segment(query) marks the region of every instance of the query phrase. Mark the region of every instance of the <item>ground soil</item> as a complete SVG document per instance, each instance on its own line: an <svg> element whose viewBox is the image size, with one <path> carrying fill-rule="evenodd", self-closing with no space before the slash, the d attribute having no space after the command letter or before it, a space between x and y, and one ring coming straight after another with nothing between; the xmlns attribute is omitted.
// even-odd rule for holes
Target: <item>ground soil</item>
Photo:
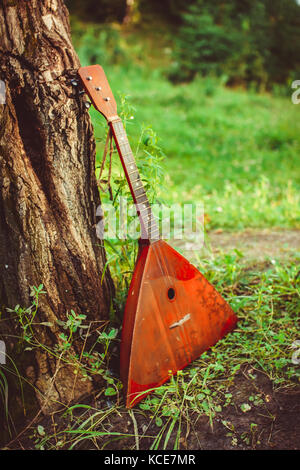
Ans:
<svg viewBox="0 0 300 470"><path fill-rule="evenodd" d="M237 376L230 390L234 398L234 404L227 407L217 414L211 424L208 417L204 415L196 417L190 415L190 419L181 430L180 450L246 450L251 449L274 450L299 450L300 446L300 387L288 390L283 389L274 392L271 381L265 374L246 366ZM153 442L153 438L147 436L157 436L159 429L153 422L149 427L149 416L145 417L140 412L135 412L135 417L140 437L144 432L145 436L139 438L139 448L148 450ZM121 413L120 417L114 414L110 423L111 431L118 432L128 432L128 434L134 435L134 425L128 414ZM131 437L125 440L115 441L104 447L108 449L132 449L137 447L135 437ZM251 403L251 409L247 411L242 411L241 406L245 402L249 403L249 395L259 397L259 403L255 404ZM177 428L175 427L166 449L173 449ZM160 442L164 443L164 436Z"/></svg>
<svg viewBox="0 0 300 470"><path fill-rule="evenodd" d="M206 415L190 415L188 420L182 420L182 424L180 443L180 450L300 450L300 387L274 391L271 381L265 374L250 367L244 366L242 370L237 376L230 389L234 399L234 405L229 405L219 412L211 422ZM76 449L130 450L134 449L149 450L160 430L152 419L138 409L133 411L133 418L129 415L127 410L118 408L118 413L113 412L105 422L104 428L106 432L123 434L122 438L109 436L97 439L95 444L90 440L81 443ZM55 430L57 434L68 427L69 420L61 414L57 414L51 417L41 417L17 440L10 445L9 449L24 449L29 450L35 448L33 436L36 431L38 425L42 425L48 435L53 435L55 422ZM175 426L167 445L166 450L173 450L178 426ZM251 403L251 409L243 412L241 407L245 402L249 403L249 396L255 396L259 399L257 403ZM99 409L107 408L108 400L101 400L96 403ZM136 430L139 436L138 441L135 436ZM161 440L163 444L167 430ZM157 448L163 449L162 444ZM55 446L55 439L51 443Z"/></svg>
<svg viewBox="0 0 300 470"><path fill-rule="evenodd" d="M176 248L180 248L188 259L192 260L197 256L209 256L211 253L216 254L238 250L243 256L240 261L242 264L252 264L256 262L260 263L273 259L280 259L285 260L292 256L297 252L300 253L300 230L248 229L241 232L225 232L220 229L210 232L203 243L196 242L194 235L189 235L181 240L173 240L172 245Z"/></svg>

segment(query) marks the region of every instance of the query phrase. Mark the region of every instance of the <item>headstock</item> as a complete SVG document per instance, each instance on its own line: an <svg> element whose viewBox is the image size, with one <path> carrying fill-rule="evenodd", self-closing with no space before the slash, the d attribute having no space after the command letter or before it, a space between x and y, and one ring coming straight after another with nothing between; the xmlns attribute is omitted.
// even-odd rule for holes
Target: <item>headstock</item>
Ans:
<svg viewBox="0 0 300 470"><path fill-rule="evenodd" d="M105 74L103 68L99 65L91 65L93 66L81 67L78 72L84 87L91 100L94 107L101 113L102 113L107 120L111 120L112 118L117 116L117 105L109 85Z"/></svg>

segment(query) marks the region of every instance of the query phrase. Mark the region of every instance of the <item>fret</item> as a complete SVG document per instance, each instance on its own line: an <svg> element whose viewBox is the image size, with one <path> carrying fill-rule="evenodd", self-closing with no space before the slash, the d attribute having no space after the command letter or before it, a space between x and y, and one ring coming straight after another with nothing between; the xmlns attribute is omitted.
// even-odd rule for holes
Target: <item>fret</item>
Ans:
<svg viewBox="0 0 300 470"><path fill-rule="evenodd" d="M138 214L142 217L144 223L147 219L148 220L149 215L151 215L151 207L147 207L147 208L141 210L137 210Z"/></svg>
<svg viewBox="0 0 300 470"><path fill-rule="evenodd" d="M128 172L128 176L129 176L138 171L138 169L136 169L130 172Z"/></svg>
<svg viewBox="0 0 300 470"><path fill-rule="evenodd" d="M128 140L125 130L116 131L114 128L115 132L115 134L117 138L123 140L127 140L128 142Z"/></svg>
<svg viewBox="0 0 300 470"><path fill-rule="evenodd" d="M139 174L137 179L132 181L131 179L131 182L133 184L137 182L141 182L141 181Z"/></svg>
<svg viewBox="0 0 300 470"><path fill-rule="evenodd" d="M146 194L144 194L145 198L145 200L140 202L136 203L136 210L139 211L139 207L142 206L146 205L144 204L149 204L149 202L147 198Z"/></svg>
<svg viewBox="0 0 300 470"><path fill-rule="evenodd" d="M132 160L127 160L129 159L125 160L123 158L124 163L126 167L127 173L130 168L132 171L133 167L132 169L131 166L135 166L135 162L132 158Z"/></svg>
<svg viewBox="0 0 300 470"><path fill-rule="evenodd" d="M144 193L136 197L137 200L139 197L146 196L146 194L144 191ZM147 197L146 197L146 201L148 201ZM141 204L140 202L139 204Z"/></svg>
<svg viewBox="0 0 300 470"><path fill-rule="evenodd" d="M129 168L127 169L134 169L130 167L133 166L135 169L136 167L135 161L132 157L131 159L130 156L129 156L124 157L126 158L122 157L124 161L127 165Z"/></svg>
<svg viewBox="0 0 300 470"><path fill-rule="evenodd" d="M135 161L132 159L128 160L130 159L126 159L124 160L123 158L124 163L126 167L127 173L129 169L134 169L132 168L131 167L131 166L135 166Z"/></svg>
<svg viewBox="0 0 300 470"><path fill-rule="evenodd" d="M142 214L143 222L147 224L146 225L150 226L151 224L156 225L157 225L157 217L154 217L152 212L151 208L149 208L150 210L146 213L148 214Z"/></svg>
<svg viewBox="0 0 300 470"><path fill-rule="evenodd" d="M116 121L118 122L114 122L113 125L114 131L117 132L119 131L119 133L121 132L125 132L122 122L123 121Z"/></svg>
<svg viewBox="0 0 300 470"><path fill-rule="evenodd" d="M142 213L140 213L141 216L145 225L149 224L149 222L151 219L151 208L147 208L146 212Z"/></svg>
<svg viewBox="0 0 300 470"><path fill-rule="evenodd" d="M141 212L142 211L146 209L146 208L150 208L151 207L149 202L148 199L144 202L140 203L137 204L137 210Z"/></svg>
<svg viewBox="0 0 300 470"><path fill-rule="evenodd" d="M115 130L119 133L125 133L125 130L123 126L122 122L118 122L117 121L116 126L113 127L117 129Z"/></svg>
<svg viewBox="0 0 300 470"><path fill-rule="evenodd" d="M153 239L159 238L159 228L156 221L157 218L153 216L151 208L134 158L125 130L121 121L116 121L111 124L121 159L126 170L127 180L130 186L132 195L136 204L136 208L140 221L143 235L150 240Z"/></svg>
<svg viewBox="0 0 300 470"><path fill-rule="evenodd" d="M149 209L149 207L147 207L141 210L139 210L140 215L141 214L145 211Z"/></svg>
<svg viewBox="0 0 300 470"><path fill-rule="evenodd" d="M116 135L117 139L118 139L118 143L120 147L122 146L129 145L128 139L124 136L120 137Z"/></svg>
<svg viewBox="0 0 300 470"><path fill-rule="evenodd" d="M116 134L121 135L121 134L126 135L126 133L124 127L123 128L122 123L117 123L117 126L114 125L114 130Z"/></svg>
<svg viewBox="0 0 300 470"><path fill-rule="evenodd" d="M126 165L127 170L128 168L129 167L135 165L135 160L133 159L129 159L128 156L125 160L124 158L123 160Z"/></svg>
<svg viewBox="0 0 300 470"><path fill-rule="evenodd" d="M155 236L151 235L150 235L149 239L150 241L155 240L159 240L160 238L160 236L158 232Z"/></svg>
<svg viewBox="0 0 300 470"><path fill-rule="evenodd" d="M148 202L148 199L145 191L144 188L138 188L134 191L134 197L137 201L139 205L142 203ZM137 194L138 191L141 194ZM140 190L142 189L142 191Z"/></svg>
<svg viewBox="0 0 300 470"><path fill-rule="evenodd" d="M121 152L123 160L127 160L131 161L130 160L134 163L135 163L134 157L132 153L133 152L123 153Z"/></svg>
<svg viewBox="0 0 300 470"><path fill-rule="evenodd" d="M137 190L143 189L144 191L143 185L142 187L142 183L138 182L137 182L133 184L132 185L134 191L139 191Z"/></svg>
<svg viewBox="0 0 300 470"><path fill-rule="evenodd" d="M143 205L148 203L149 205L149 202L147 198L146 194L144 194L145 198L145 200L136 204L136 208L138 212L140 206L144 206Z"/></svg>
<svg viewBox="0 0 300 470"><path fill-rule="evenodd" d="M118 143L121 150L122 148L122 152L127 153L132 153L132 152L129 142L125 142L121 143L118 140ZM124 146L124 150L123 148Z"/></svg>
<svg viewBox="0 0 300 470"><path fill-rule="evenodd" d="M129 142L127 137L126 134L122 133L115 133L115 135L118 141L119 145L121 145L128 144Z"/></svg>
<svg viewBox="0 0 300 470"><path fill-rule="evenodd" d="M130 148L127 150L126 151L121 149L120 148L122 156L123 159L128 158L126 159L131 158L132 158L134 162L134 157L132 152Z"/></svg>
<svg viewBox="0 0 300 470"><path fill-rule="evenodd" d="M149 239L154 238L159 238L160 235L158 226L151 226L151 225L147 227L148 226L144 224L144 233L145 231L147 233L147 237L149 237Z"/></svg>
<svg viewBox="0 0 300 470"><path fill-rule="evenodd" d="M158 236L159 234L159 230L158 226L153 230L148 231L150 232L150 235L152 238L155 233L156 231Z"/></svg>
<svg viewBox="0 0 300 470"><path fill-rule="evenodd" d="M140 195L145 194L146 196L145 190L143 186L140 186L140 187L136 189L135 194L136 198L138 196L142 196ZM141 194L140 192L141 190Z"/></svg>
<svg viewBox="0 0 300 470"><path fill-rule="evenodd" d="M152 214L151 214L147 216L146 220L143 219L144 223L150 227L153 225L153 226L157 227L157 224L156 219L153 218ZM145 215L141 216L144 217L144 216Z"/></svg>
<svg viewBox="0 0 300 470"><path fill-rule="evenodd" d="M128 158L129 156L133 156L132 152L130 151L126 153L124 153L126 152L122 153L122 158L125 159L123 158Z"/></svg>

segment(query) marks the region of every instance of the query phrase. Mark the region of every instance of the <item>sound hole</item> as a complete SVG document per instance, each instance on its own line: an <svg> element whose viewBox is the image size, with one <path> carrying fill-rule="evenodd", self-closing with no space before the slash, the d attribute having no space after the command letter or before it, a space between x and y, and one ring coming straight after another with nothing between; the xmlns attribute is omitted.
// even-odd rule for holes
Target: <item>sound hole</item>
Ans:
<svg viewBox="0 0 300 470"><path fill-rule="evenodd" d="M173 300L175 297L175 292L174 288L169 288L168 291L167 295L168 295L169 300Z"/></svg>

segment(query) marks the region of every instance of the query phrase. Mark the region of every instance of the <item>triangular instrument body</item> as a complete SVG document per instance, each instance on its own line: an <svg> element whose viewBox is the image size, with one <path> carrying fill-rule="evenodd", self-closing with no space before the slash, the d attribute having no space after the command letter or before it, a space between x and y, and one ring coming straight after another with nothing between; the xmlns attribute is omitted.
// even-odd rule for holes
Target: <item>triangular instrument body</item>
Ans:
<svg viewBox="0 0 300 470"><path fill-rule="evenodd" d="M218 341L236 325L237 318L230 306L198 270L163 240L141 247L130 287L124 315L121 345L120 369L125 391L126 407L132 407L153 389L161 385L173 374L185 367Z"/></svg>

